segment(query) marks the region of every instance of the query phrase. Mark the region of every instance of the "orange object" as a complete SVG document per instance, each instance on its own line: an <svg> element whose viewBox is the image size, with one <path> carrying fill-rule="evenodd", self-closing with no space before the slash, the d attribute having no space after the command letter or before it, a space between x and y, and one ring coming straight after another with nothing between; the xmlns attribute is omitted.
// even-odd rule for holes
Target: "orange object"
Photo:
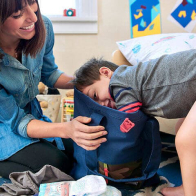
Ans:
<svg viewBox="0 0 196 196"><path fill-rule="evenodd" d="M108 176L108 172L109 174L108 168L106 163L104 163L104 172L105 176L109 177ZM108 184L108 179L104 179L106 180L106 184Z"/></svg>

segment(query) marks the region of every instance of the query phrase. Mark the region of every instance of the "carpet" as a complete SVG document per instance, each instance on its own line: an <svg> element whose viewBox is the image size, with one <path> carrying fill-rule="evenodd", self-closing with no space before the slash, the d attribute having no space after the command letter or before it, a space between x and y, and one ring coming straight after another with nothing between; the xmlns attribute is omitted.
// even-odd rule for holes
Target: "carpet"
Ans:
<svg viewBox="0 0 196 196"><path fill-rule="evenodd" d="M4 183L10 183L10 180L8 179L2 178L0 175L0 185L2 185Z"/></svg>
<svg viewBox="0 0 196 196"><path fill-rule="evenodd" d="M164 187L169 187L180 186L182 183L179 160L177 154L174 142L175 138L175 136L169 134L161 133L162 147L162 157L159 170L158 169L158 174L160 179L160 183L157 185L153 187L148 187L134 191L126 190L121 190L123 196L163 196L160 192L160 190ZM7 183L11 181L9 179L5 179L0 177L0 185L4 183Z"/></svg>

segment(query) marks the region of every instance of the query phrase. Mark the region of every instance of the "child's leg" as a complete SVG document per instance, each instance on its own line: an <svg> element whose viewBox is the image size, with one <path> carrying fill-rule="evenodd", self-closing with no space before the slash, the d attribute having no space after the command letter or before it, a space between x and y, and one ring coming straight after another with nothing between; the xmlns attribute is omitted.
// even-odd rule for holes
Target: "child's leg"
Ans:
<svg viewBox="0 0 196 196"><path fill-rule="evenodd" d="M183 182L183 185L185 196L195 196L196 192L196 102L195 102L187 116L181 126L176 136L176 146L180 161L181 170Z"/></svg>
<svg viewBox="0 0 196 196"><path fill-rule="evenodd" d="M178 187L167 187L162 189L161 192L164 196L185 196L183 186L182 185Z"/></svg>
<svg viewBox="0 0 196 196"><path fill-rule="evenodd" d="M183 186L171 188L163 188L161 192L166 196L194 196L196 192L196 184L195 186L196 180L196 142L195 144L196 138L196 101L185 119L181 119L176 126L176 146L178 154L180 160L181 170L183 182Z"/></svg>
<svg viewBox="0 0 196 196"><path fill-rule="evenodd" d="M186 118L180 118L177 122L175 126L175 133L177 134L178 131L185 119Z"/></svg>

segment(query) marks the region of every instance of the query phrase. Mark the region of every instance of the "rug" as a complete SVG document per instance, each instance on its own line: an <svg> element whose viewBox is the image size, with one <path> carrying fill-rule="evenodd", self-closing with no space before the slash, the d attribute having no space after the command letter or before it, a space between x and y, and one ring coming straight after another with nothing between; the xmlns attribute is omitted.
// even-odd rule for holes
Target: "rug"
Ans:
<svg viewBox="0 0 196 196"><path fill-rule="evenodd" d="M9 183L12 182L8 179L2 178L0 175L0 185L2 185L4 183Z"/></svg>
<svg viewBox="0 0 196 196"><path fill-rule="evenodd" d="M160 192L161 189L165 187L169 187L180 186L182 183L179 160L177 154L174 142L175 138L175 136L169 134L161 133L162 147L162 157L159 170L158 169L158 174L160 179L160 183L157 185L153 187L148 187L144 189L140 189L136 191L121 190L122 194L122 196L163 196ZM0 177L0 185L4 183L9 183L10 181L9 179L5 179Z"/></svg>

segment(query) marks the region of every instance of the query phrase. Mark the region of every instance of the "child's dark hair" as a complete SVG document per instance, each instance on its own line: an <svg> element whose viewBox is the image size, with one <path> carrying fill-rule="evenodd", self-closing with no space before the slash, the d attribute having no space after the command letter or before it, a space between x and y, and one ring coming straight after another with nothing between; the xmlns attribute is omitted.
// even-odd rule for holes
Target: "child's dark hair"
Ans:
<svg viewBox="0 0 196 196"><path fill-rule="evenodd" d="M111 71L115 71L118 67L119 66L111 62L104 60L101 57L100 59L92 58L83 65L77 70L76 70L75 74L75 78L72 82L78 90L82 90L85 87L91 85L96 81L100 80L100 76L99 69L102 67L106 67L110 69Z"/></svg>

